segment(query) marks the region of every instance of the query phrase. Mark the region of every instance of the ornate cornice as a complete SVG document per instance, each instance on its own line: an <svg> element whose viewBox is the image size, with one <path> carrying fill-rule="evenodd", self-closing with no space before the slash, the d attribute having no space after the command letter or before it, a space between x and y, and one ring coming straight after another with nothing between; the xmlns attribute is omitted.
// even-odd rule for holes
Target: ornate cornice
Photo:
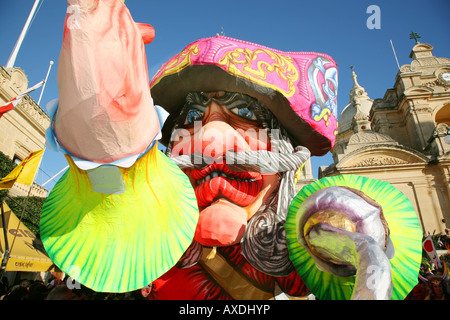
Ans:
<svg viewBox="0 0 450 320"><path fill-rule="evenodd" d="M15 110L19 113L38 129L42 133L45 135L45 131L46 131L50 124L50 118L40 106L27 94L20 103L16 106Z"/></svg>
<svg viewBox="0 0 450 320"><path fill-rule="evenodd" d="M0 70L1 79L0 80L0 86L3 87L7 94L5 97L9 100L21 93L25 91L28 87L28 81L27 77L25 73L22 69L16 67L8 70L2 67Z"/></svg>
<svg viewBox="0 0 450 320"><path fill-rule="evenodd" d="M6 102L11 100L11 99L27 89L28 84L28 80L23 70L19 68L6 69L2 66L0 66L0 98ZM25 95L24 97L14 109L19 114L40 131L44 136L46 130L50 124L50 118L46 113L29 95Z"/></svg>
<svg viewBox="0 0 450 320"><path fill-rule="evenodd" d="M360 162L353 165L348 166L348 168L361 167L369 167L378 166L393 165L404 164L408 164L409 162L405 160L392 157L383 157L379 158L374 158L366 159Z"/></svg>
<svg viewBox="0 0 450 320"><path fill-rule="evenodd" d="M384 166L407 165L426 165L430 160L423 154L410 148L404 146L392 144L375 144L356 149L345 155L336 165L338 169L362 167L375 167Z"/></svg>
<svg viewBox="0 0 450 320"><path fill-rule="evenodd" d="M412 112L413 111L416 111L418 113L432 113L433 111L434 110L430 107L422 106L415 106L411 107Z"/></svg>
<svg viewBox="0 0 450 320"><path fill-rule="evenodd" d="M450 87L450 83L443 80L439 77L433 81L425 83L424 85L432 88L437 86L442 87L443 87L446 92Z"/></svg>
<svg viewBox="0 0 450 320"><path fill-rule="evenodd" d="M380 144L388 145L393 144L398 145L398 143L394 139L387 135L372 131L368 131L366 132L360 132L353 134L350 138L348 142L348 145L355 145L360 144L362 145L373 144L371 145Z"/></svg>

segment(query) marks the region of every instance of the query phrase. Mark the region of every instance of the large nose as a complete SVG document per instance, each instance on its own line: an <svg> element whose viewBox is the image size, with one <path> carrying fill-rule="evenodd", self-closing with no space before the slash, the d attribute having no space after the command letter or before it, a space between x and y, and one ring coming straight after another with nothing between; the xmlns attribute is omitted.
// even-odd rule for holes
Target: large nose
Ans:
<svg viewBox="0 0 450 320"><path fill-rule="evenodd" d="M224 108L213 101L210 105L209 109L202 122L200 132L196 131L193 137L194 152L201 152L204 156L215 157L220 157L226 154L227 151L241 152L250 150L250 148L244 137L245 133L242 130L233 128L229 123L229 118Z"/></svg>
<svg viewBox="0 0 450 320"><path fill-rule="evenodd" d="M241 152L251 150L245 139L241 134L227 123L219 120L215 120L203 124L201 130L201 134L197 134L193 136L194 152L201 152L204 156L213 157L220 157L226 154L227 151Z"/></svg>

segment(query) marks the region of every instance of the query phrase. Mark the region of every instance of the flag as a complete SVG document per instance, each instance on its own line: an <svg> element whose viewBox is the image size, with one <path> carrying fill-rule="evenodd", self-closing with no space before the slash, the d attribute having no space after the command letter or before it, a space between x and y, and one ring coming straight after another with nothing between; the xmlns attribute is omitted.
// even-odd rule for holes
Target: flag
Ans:
<svg viewBox="0 0 450 320"><path fill-rule="evenodd" d="M28 94L37 89L43 85L45 81L40 82L34 86L28 89L24 92L20 94L5 104L1 106L0 107L0 118L5 113L15 108L20 102L24 96Z"/></svg>
<svg viewBox="0 0 450 320"><path fill-rule="evenodd" d="M432 261L438 269L442 267L441 264L439 257L436 250L431 236L429 235L423 242L423 247L426 252Z"/></svg>
<svg viewBox="0 0 450 320"><path fill-rule="evenodd" d="M34 235L20 220L4 201L3 204L3 208L0 212L3 216L0 223L0 255L8 256L5 262L5 267L4 271L25 271L32 272L51 271L55 269L53 263L46 253L41 240ZM7 249L9 250L9 254L5 255ZM7 242L9 246L5 246Z"/></svg>
<svg viewBox="0 0 450 320"><path fill-rule="evenodd" d="M44 149L32 152L17 166L6 176L0 180L0 189L8 189L12 187L15 182L30 186L33 183L36 172L40 164L44 151Z"/></svg>

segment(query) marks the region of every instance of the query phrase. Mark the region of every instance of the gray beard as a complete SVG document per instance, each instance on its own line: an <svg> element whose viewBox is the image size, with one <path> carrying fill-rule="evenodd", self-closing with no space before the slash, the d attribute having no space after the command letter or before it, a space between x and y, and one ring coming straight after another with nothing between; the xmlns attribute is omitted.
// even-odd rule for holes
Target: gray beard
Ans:
<svg viewBox="0 0 450 320"><path fill-rule="evenodd" d="M310 151L303 147L298 147L294 150L291 144L280 139L277 145L280 152L271 152L267 150L239 152L227 152L224 158L216 158L206 157L199 153L171 158L181 169L189 169L200 170L214 162L219 163L225 162L230 169L235 172L259 172L263 174L280 174L280 183L278 189L273 193L271 198L266 202L250 220L247 226L245 235L241 241L242 254L252 266L260 271L273 276L287 276L295 270L289 258L284 224L290 203L295 195L295 173L310 157ZM180 260L177 266L183 268L194 265L201 256L201 246L195 241Z"/></svg>
<svg viewBox="0 0 450 320"><path fill-rule="evenodd" d="M264 150L254 151L236 152L228 151L224 157L217 158L205 156L198 152L188 155L183 155L170 158L182 169L186 169L201 170L213 163L226 163L230 170L237 172L258 172L262 174L271 174L285 172L298 169L309 159L310 155L309 150L303 147L297 147L294 153L287 153L275 152Z"/></svg>

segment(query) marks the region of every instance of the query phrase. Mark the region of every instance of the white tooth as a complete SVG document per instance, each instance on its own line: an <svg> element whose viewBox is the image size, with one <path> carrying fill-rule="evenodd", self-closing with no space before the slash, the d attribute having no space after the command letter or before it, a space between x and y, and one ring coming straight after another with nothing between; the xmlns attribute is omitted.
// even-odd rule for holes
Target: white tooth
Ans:
<svg viewBox="0 0 450 320"><path fill-rule="evenodd" d="M219 173L217 172L213 172L211 176L213 178L220 176L219 175Z"/></svg>
<svg viewBox="0 0 450 320"><path fill-rule="evenodd" d="M209 175L205 177L205 181L207 181L211 179L211 177Z"/></svg>
<svg viewBox="0 0 450 320"><path fill-rule="evenodd" d="M222 172L221 174L220 172L220 176L224 177L228 177L227 176L226 174Z"/></svg>

